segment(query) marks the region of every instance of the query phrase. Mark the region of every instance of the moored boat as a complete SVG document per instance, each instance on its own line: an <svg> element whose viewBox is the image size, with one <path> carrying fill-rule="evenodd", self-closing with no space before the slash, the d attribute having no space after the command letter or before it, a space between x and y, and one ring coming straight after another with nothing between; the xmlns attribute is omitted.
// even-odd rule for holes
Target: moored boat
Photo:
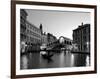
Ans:
<svg viewBox="0 0 100 79"><path fill-rule="evenodd" d="M47 59L51 58L54 54L48 51L46 52L47 51L42 51L39 53L43 56L42 57Z"/></svg>
<svg viewBox="0 0 100 79"><path fill-rule="evenodd" d="M54 55L52 54L50 55L44 54L43 53L42 57L48 59L52 57Z"/></svg>

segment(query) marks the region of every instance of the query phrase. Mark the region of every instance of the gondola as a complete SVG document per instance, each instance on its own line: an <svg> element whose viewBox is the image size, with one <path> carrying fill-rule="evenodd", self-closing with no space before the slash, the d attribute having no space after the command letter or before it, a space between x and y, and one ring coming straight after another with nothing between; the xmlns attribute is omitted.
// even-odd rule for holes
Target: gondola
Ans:
<svg viewBox="0 0 100 79"><path fill-rule="evenodd" d="M41 51L41 54L43 58L47 59L51 58L54 54L49 52L50 51Z"/></svg>
<svg viewBox="0 0 100 79"><path fill-rule="evenodd" d="M47 55L49 54L43 54L42 57L48 59L52 57L53 55L54 54Z"/></svg>

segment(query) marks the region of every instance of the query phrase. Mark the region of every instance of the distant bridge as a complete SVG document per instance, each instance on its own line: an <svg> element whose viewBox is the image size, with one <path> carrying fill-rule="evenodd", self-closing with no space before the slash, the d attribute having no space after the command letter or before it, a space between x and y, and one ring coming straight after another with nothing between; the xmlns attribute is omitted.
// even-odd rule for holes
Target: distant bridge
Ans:
<svg viewBox="0 0 100 79"><path fill-rule="evenodd" d="M63 48L66 50L70 51L72 48L72 40L71 40L68 38L61 36L59 39L53 42L47 44L47 48L53 50L61 50Z"/></svg>

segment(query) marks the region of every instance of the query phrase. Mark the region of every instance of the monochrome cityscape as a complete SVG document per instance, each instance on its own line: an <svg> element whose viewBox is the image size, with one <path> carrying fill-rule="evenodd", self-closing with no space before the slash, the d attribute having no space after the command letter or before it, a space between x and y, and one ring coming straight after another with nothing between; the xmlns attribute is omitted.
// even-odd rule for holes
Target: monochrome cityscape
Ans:
<svg viewBox="0 0 100 79"><path fill-rule="evenodd" d="M28 9L20 9L20 69L32 69L49 68L74 67L83 67L90 66L90 46L91 42L90 37L90 20L89 13L85 13L69 12L65 12L49 11L45 10L45 11L40 10ZM74 26L73 24L78 22L77 21L79 15L80 22L79 20L78 23L79 21L78 25ZM85 18L86 23L81 17ZM69 23L70 27L65 25ZM72 19L71 17L75 18L76 17L77 17L76 19ZM66 17L69 20L65 20ZM49 19L53 17L53 19ZM55 26L52 25L54 24ZM70 17L67 17L68 16ZM44 19L41 19L42 18ZM43 21L40 21L41 20ZM35 24L36 23L38 24ZM72 24L72 27L71 25ZM68 34L70 35L67 35Z"/></svg>

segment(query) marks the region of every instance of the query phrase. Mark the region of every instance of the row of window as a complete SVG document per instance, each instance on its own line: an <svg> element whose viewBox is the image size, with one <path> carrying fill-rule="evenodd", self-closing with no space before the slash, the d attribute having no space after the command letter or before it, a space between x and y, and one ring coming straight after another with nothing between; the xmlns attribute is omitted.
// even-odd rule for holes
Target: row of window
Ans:
<svg viewBox="0 0 100 79"><path fill-rule="evenodd" d="M26 35L24 34L20 34L20 38L22 39L19 40L24 41L26 40Z"/></svg>
<svg viewBox="0 0 100 79"><path fill-rule="evenodd" d="M28 17L27 16L27 15L26 11L21 9L20 12L20 16L24 18Z"/></svg>
<svg viewBox="0 0 100 79"><path fill-rule="evenodd" d="M22 24L26 24L26 20L21 16L20 21Z"/></svg>
<svg viewBox="0 0 100 79"><path fill-rule="evenodd" d="M84 44L81 48L81 45L78 45L78 50L81 51L83 50L86 51L89 49L89 46L85 45Z"/></svg>
<svg viewBox="0 0 100 79"><path fill-rule="evenodd" d="M83 41L91 40L90 39L89 34L87 37L86 35L81 37L80 36L74 37L74 39L73 40L78 42Z"/></svg>
<svg viewBox="0 0 100 79"><path fill-rule="evenodd" d="M41 43L41 40L33 38L34 37L27 37L31 39L30 40L31 42L36 44L37 43Z"/></svg>
<svg viewBox="0 0 100 79"><path fill-rule="evenodd" d="M27 34L31 35L32 36L37 38L41 38L41 35L35 33L27 29Z"/></svg>
<svg viewBox="0 0 100 79"><path fill-rule="evenodd" d="M34 26L29 23L27 23L27 28L37 33L41 33L40 29L38 28L35 27L37 26Z"/></svg>
<svg viewBox="0 0 100 79"><path fill-rule="evenodd" d="M88 27L78 30L75 30L73 34L75 35L84 34L90 33L90 28Z"/></svg>

